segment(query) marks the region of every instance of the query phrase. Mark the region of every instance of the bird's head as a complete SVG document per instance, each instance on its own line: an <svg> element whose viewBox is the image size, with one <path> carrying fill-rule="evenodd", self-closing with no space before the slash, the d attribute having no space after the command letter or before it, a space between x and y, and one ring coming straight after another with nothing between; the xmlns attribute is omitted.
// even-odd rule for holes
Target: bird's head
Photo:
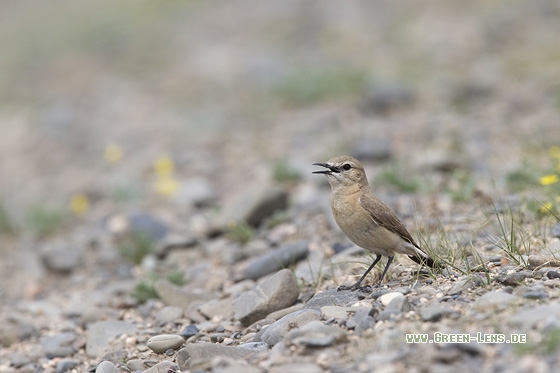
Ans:
<svg viewBox="0 0 560 373"><path fill-rule="evenodd" d="M337 156L324 163L314 163L314 165L325 167L327 170L315 171L312 173L317 174L322 174L326 175L328 181L332 188L335 189L341 187L360 187L368 185L368 181L362 164L355 158L348 156Z"/></svg>

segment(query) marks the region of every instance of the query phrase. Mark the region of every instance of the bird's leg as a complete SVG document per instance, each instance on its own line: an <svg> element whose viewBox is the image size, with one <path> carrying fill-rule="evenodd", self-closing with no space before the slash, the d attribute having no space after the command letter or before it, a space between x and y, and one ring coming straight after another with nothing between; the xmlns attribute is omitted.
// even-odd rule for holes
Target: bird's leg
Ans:
<svg viewBox="0 0 560 373"><path fill-rule="evenodd" d="M342 285L337 288L337 291L349 290L353 291L355 290L367 288L371 288L369 285L364 287L360 286L362 282L368 274L373 268L380 260L382 256L381 255L377 255L376 259L374 261L366 271L361 277L354 285L350 286L348 286ZM389 261L388 263L389 265L392 258L392 257L389 257ZM383 274L384 276L386 269L387 271L387 266L384 271Z"/></svg>
<svg viewBox="0 0 560 373"><path fill-rule="evenodd" d="M391 263L394 258L394 256L389 256L387 262L386 266L382 274L376 287L378 287L380 286L385 275Z"/></svg>

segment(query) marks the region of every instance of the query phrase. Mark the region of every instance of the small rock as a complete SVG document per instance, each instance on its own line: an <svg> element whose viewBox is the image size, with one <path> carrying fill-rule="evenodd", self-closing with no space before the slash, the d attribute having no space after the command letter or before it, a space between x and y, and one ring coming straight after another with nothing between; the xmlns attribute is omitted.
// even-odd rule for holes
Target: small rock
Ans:
<svg viewBox="0 0 560 373"><path fill-rule="evenodd" d="M401 314L401 311L397 309L386 309L382 311L381 311L377 317L377 319L381 321L385 321L393 319L397 315Z"/></svg>
<svg viewBox="0 0 560 373"><path fill-rule="evenodd" d="M466 276L463 276L457 279L457 280L452 287L448 292L448 295L456 295L460 294L465 290L474 286L474 282L470 277Z"/></svg>
<svg viewBox="0 0 560 373"><path fill-rule="evenodd" d="M185 327L184 327L180 334L184 339L187 339L199 333L199 330L197 326L195 325L189 325Z"/></svg>
<svg viewBox="0 0 560 373"><path fill-rule="evenodd" d="M405 297L402 293L398 292L392 292L384 294L378 298L384 306L388 306L390 302L397 298L405 298Z"/></svg>
<svg viewBox="0 0 560 373"><path fill-rule="evenodd" d="M321 316L318 311L309 309L303 309L291 313L285 316L264 328L255 336L254 341L257 342L266 342L268 345L273 346L280 342L292 329L299 328L312 321L320 320Z"/></svg>
<svg viewBox="0 0 560 373"><path fill-rule="evenodd" d="M528 291L523 294L522 297L528 299L547 299L549 296L547 292L545 291Z"/></svg>
<svg viewBox="0 0 560 373"><path fill-rule="evenodd" d="M321 373L325 371L320 367L314 364L310 363L290 363L286 364L282 364L282 372L299 373Z"/></svg>
<svg viewBox="0 0 560 373"><path fill-rule="evenodd" d="M185 341L182 336L174 334L163 334L161 335L157 335L149 339L146 346L156 353L160 354L165 352L170 349L175 350L182 346Z"/></svg>
<svg viewBox="0 0 560 373"><path fill-rule="evenodd" d="M560 273L559 271L549 270L546 275L549 279L560 278Z"/></svg>
<svg viewBox="0 0 560 373"><path fill-rule="evenodd" d="M102 357L101 360L108 361L109 361L115 364L119 364L120 363L127 358L128 354L127 350L123 349L118 350L109 352Z"/></svg>
<svg viewBox="0 0 560 373"><path fill-rule="evenodd" d="M528 272L522 271L524 272L517 272L509 274L509 275L497 277L496 280L501 283L505 285L512 286L517 286L523 282L527 277L531 277L533 275L529 272Z"/></svg>
<svg viewBox="0 0 560 373"><path fill-rule="evenodd" d="M170 306L174 306L183 309L188 309L190 304L195 301L214 299L214 295L204 289L192 290L184 289L165 280L161 279L155 282L154 288L163 302Z"/></svg>
<svg viewBox="0 0 560 373"><path fill-rule="evenodd" d="M386 309L390 309L397 310L403 312L407 312L411 310L411 305L408 299L409 298L402 296L404 297L395 297L388 305L387 303Z"/></svg>
<svg viewBox="0 0 560 373"><path fill-rule="evenodd" d="M218 196L214 187L207 178L197 177L188 180L181 184L180 190L174 198L179 204L189 205L197 207L206 207L216 203Z"/></svg>
<svg viewBox="0 0 560 373"><path fill-rule="evenodd" d="M65 359L58 361L56 365L56 373L65 373L73 369L78 366L79 362L78 360L74 359Z"/></svg>
<svg viewBox="0 0 560 373"><path fill-rule="evenodd" d="M60 333L56 335L44 337L41 342L43 348L47 357L50 358L61 357L65 357L73 354L79 349L75 344L77 340L77 335L71 332L67 332L65 333Z"/></svg>
<svg viewBox="0 0 560 373"><path fill-rule="evenodd" d="M49 270L60 273L69 273L77 267L81 263L82 257L82 251L85 246L85 243L63 242L60 242L47 245L41 249L41 258L44 264Z"/></svg>
<svg viewBox="0 0 560 373"><path fill-rule="evenodd" d="M374 329L376 322L376 318L380 312L375 308L371 308L357 311L354 316L349 319L346 325L349 329L354 329L357 335L361 335L368 329Z"/></svg>
<svg viewBox="0 0 560 373"><path fill-rule="evenodd" d="M97 365L95 372L96 373L117 373L117 369L115 365L112 362L108 361L102 361L101 363Z"/></svg>
<svg viewBox="0 0 560 373"><path fill-rule="evenodd" d="M519 311L511 318L511 322L516 325L521 326L525 330L533 328L540 323L544 325L551 320L558 319L560 318L560 304L551 304L547 305L541 305L527 309Z"/></svg>
<svg viewBox="0 0 560 373"><path fill-rule="evenodd" d="M243 325L247 326L272 312L292 305L297 299L299 295L299 289L294 274L288 269L283 269L263 281L253 289L245 293L233 300L233 306L235 319L240 320Z"/></svg>
<svg viewBox="0 0 560 373"><path fill-rule="evenodd" d="M222 214L215 223L214 232L223 230L232 224L243 222L253 226L257 226L266 218L276 211L286 209L288 201L288 195L286 191L276 186L265 183L253 187L246 190L243 194L238 196L232 203L226 206Z"/></svg>
<svg viewBox="0 0 560 373"><path fill-rule="evenodd" d="M177 352L177 363L182 371L186 371L190 369L190 364L193 363L199 364L202 362L210 362L214 357L221 356L228 357L234 359L239 359L244 360L259 351L246 348L241 348L238 346L225 346L208 343L198 343L194 344L189 344Z"/></svg>
<svg viewBox="0 0 560 373"><path fill-rule="evenodd" d="M165 223L151 215L144 213L132 213L127 216L129 225L130 232L133 234L142 234L146 235L152 239L153 241L157 241L161 240L166 236L168 229Z"/></svg>
<svg viewBox="0 0 560 373"><path fill-rule="evenodd" d="M551 256L537 255L530 255L528 258L529 268L532 269L540 267L548 266L549 267L560 267L560 261L556 258Z"/></svg>
<svg viewBox="0 0 560 373"><path fill-rule="evenodd" d="M350 313L356 312L358 308L354 307L331 306L325 306L320 308L323 319L328 320L332 318L340 320L343 319L348 319Z"/></svg>
<svg viewBox="0 0 560 373"><path fill-rule="evenodd" d="M325 306L349 306L359 301L360 300L358 292L346 291L338 291L335 289L325 291L314 296L305 304L304 309L312 309L319 310Z"/></svg>
<svg viewBox="0 0 560 373"><path fill-rule="evenodd" d="M225 320L230 319L233 315L233 299L228 297L229 298L211 300L201 305L198 309L200 313L209 319L220 318L218 319Z"/></svg>
<svg viewBox="0 0 560 373"><path fill-rule="evenodd" d="M266 351L270 349L270 347L268 343L264 342L250 342L248 343L241 344L237 347L241 348L245 348L254 351Z"/></svg>
<svg viewBox="0 0 560 373"><path fill-rule="evenodd" d="M337 327L323 324L322 322L317 320L318 321L312 321L308 323L301 328L289 331L284 340L286 346L295 345L301 345L309 347L326 347L346 339L346 335L344 331Z"/></svg>
<svg viewBox="0 0 560 373"><path fill-rule="evenodd" d="M270 319L277 320L285 316L286 315L291 313L302 309L303 308L303 304L302 303L298 303L294 305L277 311L275 311L266 316L266 319Z"/></svg>
<svg viewBox="0 0 560 373"><path fill-rule="evenodd" d="M176 364L170 361L163 361L158 363L150 368L142 372L145 373L174 373L179 372L179 366Z"/></svg>
<svg viewBox="0 0 560 373"><path fill-rule="evenodd" d="M156 320L163 323L169 323L174 322L183 317L183 309L178 307L172 306L167 306L158 311L156 315Z"/></svg>
<svg viewBox="0 0 560 373"><path fill-rule="evenodd" d="M516 296L502 291L492 291L483 295L474 302L474 307L479 310L490 310L495 309L500 310L505 308L517 302L520 299Z"/></svg>
<svg viewBox="0 0 560 373"><path fill-rule="evenodd" d="M420 315L423 321L428 321L435 322L440 320L444 317L459 317L460 314L456 311L448 308L442 307L426 307L420 309Z"/></svg>
<svg viewBox="0 0 560 373"><path fill-rule="evenodd" d="M130 359L126 364L126 365L130 371L134 372L138 371L142 371L146 368L143 361L140 359Z"/></svg>
<svg viewBox="0 0 560 373"><path fill-rule="evenodd" d="M243 272L243 278L255 280L263 276L294 264L308 255L308 241L298 241L297 242L286 244L278 248L254 258L248 263Z"/></svg>
<svg viewBox="0 0 560 373"><path fill-rule="evenodd" d="M130 323L123 321L110 320L92 323L87 330L86 349L86 354L90 357L96 358L105 352L108 347L108 344L110 340L121 334L136 334L138 330L137 327Z"/></svg>
<svg viewBox="0 0 560 373"><path fill-rule="evenodd" d="M167 233L163 239L158 242L155 252L159 258L163 258L167 256L172 250L177 249L184 249L194 247L197 243L196 237L183 234Z"/></svg>

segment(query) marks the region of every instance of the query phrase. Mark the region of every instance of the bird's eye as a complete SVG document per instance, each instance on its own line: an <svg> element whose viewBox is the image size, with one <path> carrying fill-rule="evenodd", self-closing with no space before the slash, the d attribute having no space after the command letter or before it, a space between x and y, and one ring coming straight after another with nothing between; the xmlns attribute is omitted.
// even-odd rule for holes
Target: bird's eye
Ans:
<svg viewBox="0 0 560 373"><path fill-rule="evenodd" d="M350 170L351 169L351 165L347 163L343 165L342 168L346 171Z"/></svg>

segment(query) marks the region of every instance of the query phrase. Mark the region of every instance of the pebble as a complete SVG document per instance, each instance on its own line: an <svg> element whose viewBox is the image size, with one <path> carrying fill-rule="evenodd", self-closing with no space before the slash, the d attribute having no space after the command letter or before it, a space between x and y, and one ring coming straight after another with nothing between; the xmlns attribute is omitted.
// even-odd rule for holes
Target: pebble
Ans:
<svg viewBox="0 0 560 373"><path fill-rule="evenodd" d="M461 276L463 277L459 277L447 294L450 295L456 295L460 294L465 290L474 286L474 282L471 277L467 276Z"/></svg>
<svg viewBox="0 0 560 373"><path fill-rule="evenodd" d="M147 347L156 353L160 354L165 352L170 349L176 350L183 345L185 341L183 337L179 335L173 334L161 334L150 338L147 343Z"/></svg>
<svg viewBox="0 0 560 373"><path fill-rule="evenodd" d="M305 309L312 309L319 310L325 306L349 306L359 301L360 300L358 292L346 291L338 291L335 289L331 289L317 294L310 299L304 306Z"/></svg>
<svg viewBox="0 0 560 373"><path fill-rule="evenodd" d="M385 307L386 307L395 299L399 298L404 299L405 297L402 293L398 292L392 292L381 295L379 298L378 298Z"/></svg>
<svg viewBox="0 0 560 373"><path fill-rule="evenodd" d="M348 319L350 313L354 312L358 310L356 307L329 306L324 306L320 308L323 319L327 320L332 318L337 319Z"/></svg>
<svg viewBox="0 0 560 373"><path fill-rule="evenodd" d="M291 313L302 309L304 305L302 303L298 303L294 305L277 311L275 311L266 316L267 319L272 319L277 320L285 316L286 315Z"/></svg>
<svg viewBox="0 0 560 373"><path fill-rule="evenodd" d="M87 331L86 346L86 354L90 357L96 358L97 357L104 353L108 346L110 340L121 334L135 334L139 331L136 326L128 322L116 320L107 320L105 321L101 321L90 324L90 325Z"/></svg>
<svg viewBox="0 0 560 373"><path fill-rule="evenodd" d="M346 333L341 328L324 324L320 321L316 320L317 321L312 321L300 328L292 330L286 335L284 342L286 346L295 345L301 345L309 347L326 347L346 339Z"/></svg>
<svg viewBox="0 0 560 373"><path fill-rule="evenodd" d="M56 373L65 373L73 369L78 366L79 362L78 360L74 359L65 359L58 361L56 365Z"/></svg>
<svg viewBox="0 0 560 373"><path fill-rule="evenodd" d="M48 244L41 249L40 255L45 267L52 271L65 274L69 273L79 266L82 260L82 252L84 243L70 242L58 242L56 243Z"/></svg>
<svg viewBox="0 0 560 373"><path fill-rule="evenodd" d="M501 291L491 291L486 293L479 298L474 302L474 308L481 310L499 310L504 309L513 304L519 301L520 298L514 295Z"/></svg>
<svg viewBox="0 0 560 373"><path fill-rule="evenodd" d="M152 215L145 213L130 213L127 217L130 232L134 234L144 234L151 238L154 241L158 241L163 239L166 235L168 231L167 225L162 221Z"/></svg>
<svg viewBox="0 0 560 373"><path fill-rule="evenodd" d="M528 299L546 299L550 296L549 295L546 291L528 291L523 294L522 297Z"/></svg>
<svg viewBox="0 0 560 373"><path fill-rule="evenodd" d="M320 320L321 316L319 311L308 309L303 309L291 313L285 316L264 328L259 332L257 334L254 339L255 342L266 342L268 345L273 346L280 342L292 329L300 328L301 327L312 321Z"/></svg>
<svg viewBox="0 0 560 373"><path fill-rule="evenodd" d="M547 272L546 276L550 279L560 278L560 271L557 271L551 270Z"/></svg>
<svg viewBox="0 0 560 373"><path fill-rule="evenodd" d="M233 304L234 315L235 319L240 321L243 325L247 326L273 312L290 306L296 301L299 295L299 289L294 274L288 269L282 269L275 274L267 278L251 290L234 299Z"/></svg>
<svg viewBox="0 0 560 373"><path fill-rule="evenodd" d="M127 361L126 365L130 371L134 372L139 371L143 371L145 368L144 362L140 359L132 359Z"/></svg>
<svg viewBox="0 0 560 373"><path fill-rule="evenodd" d="M156 320L163 323L169 323L174 322L179 319L182 318L183 314L183 309L175 306L166 306L157 312L156 316Z"/></svg>
<svg viewBox="0 0 560 373"><path fill-rule="evenodd" d="M354 329L357 335L361 336L366 330L374 328L376 323L376 318L379 314L379 310L375 308L368 309L362 309L356 312L348 321L346 325L348 329Z"/></svg>
<svg viewBox="0 0 560 373"><path fill-rule="evenodd" d="M102 362L98 364L95 370L95 373L117 373L117 368L112 362L108 361L102 361Z"/></svg>
<svg viewBox="0 0 560 373"><path fill-rule="evenodd" d="M284 364L280 367L282 372L298 373L322 373L324 370L320 367L312 363L287 363L289 364Z"/></svg>
<svg viewBox="0 0 560 373"><path fill-rule="evenodd" d="M127 350L123 349L119 349L119 350L109 352L102 357L101 360L104 360L109 361L115 364L119 364L120 363L127 358L128 354Z"/></svg>
<svg viewBox="0 0 560 373"><path fill-rule="evenodd" d="M188 309L191 304L196 301L207 301L214 298L214 295L204 289L192 290L184 289L165 280L159 279L154 284L154 288L161 299L165 304L183 309Z"/></svg>
<svg viewBox="0 0 560 373"><path fill-rule="evenodd" d="M170 361L162 361L142 372L145 373L174 373L179 372L179 366L176 364Z"/></svg>
<svg viewBox="0 0 560 373"><path fill-rule="evenodd" d="M268 343L264 342L251 342L247 343L243 343L238 346L240 348L244 348L255 351L266 351L270 349L270 345Z"/></svg>
<svg viewBox="0 0 560 373"><path fill-rule="evenodd" d="M527 309L522 310L517 312L511 319L511 323L521 326L525 330L533 328L540 323L545 324L548 320L555 319L560 319L560 304L550 304L546 305L540 305Z"/></svg>
<svg viewBox="0 0 560 373"><path fill-rule="evenodd" d="M392 309L404 312L406 312L410 311L412 307L408 299L409 298L402 296L404 297L395 297L388 305L387 303L386 309Z"/></svg>
<svg viewBox="0 0 560 373"><path fill-rule="evenodd" d="M451 317L455 318L461 315L455 310L443 307L425 307L420 309L420 315L423 321L428 321L435 322L440 320L444 317Z"/></svg>
<svg viewBox="0 0 560 373"><path fill-rule="evenodd" d="M77 339L77 335L71 332L64 332L66 333L61 333L51 336L44 337L41 342L43 348L45 353L48 358L63 357L69 356L75 353L79 349L75 345Z"/></svg>
<svg viewBox="0 0 560 373"><path fill-rule="evenodd" d="M201 177L194 177L182 183L179 191L174 198L179 204L190 205L200 208L210 206L216 202L218 195L212 183L208 179Z"/></svg>
<svg viewBox="0 0 560 373"><path fill-rule="evenodd" d="M230 297L222 299L214 299L207 302L201 305L198 309L200 313L209 319L216 319L225 320L230 319L233 315L233 299Z"/></svg>
<svg viewBox="0 0 560 373"><path fill-rule="evenodd" d="M184 327L180 334L184 339L187 339L197 334L199 331L198 327L195 325L191 324Z"/></svg>
<svg viewBox="0 0 560 373"><path fill-rule="evenodd" d="M256 280L263 276L287 267L296 263L307 256L308 252L308 242L302 240L296 242L290 243L256 257L248 263L243 272L243 278Z"/></svg>
<svg viewBox="0 0 560 373"><path fill-rule="evenodd" d="M198 364L205 362L209 363L214 358L218 356L244 360L259 351L246 348L241 348L238 346L225 346L208 343L197 343L195 344L189 344L180 350L177 354L176 359L177 363L182 371L188 371L190 368L190 363L195 362Z"/></svg>
<svg viewBox="0 0 560 373"><path fill-rule="evenodd" d="M529 277L532 277L532 274L528 271L525 271L521 272L517 272L509 274L509 275L497 277L496 280L501 283L505 285L512 286L517 286L523 283L524 280Z"/></svg>

